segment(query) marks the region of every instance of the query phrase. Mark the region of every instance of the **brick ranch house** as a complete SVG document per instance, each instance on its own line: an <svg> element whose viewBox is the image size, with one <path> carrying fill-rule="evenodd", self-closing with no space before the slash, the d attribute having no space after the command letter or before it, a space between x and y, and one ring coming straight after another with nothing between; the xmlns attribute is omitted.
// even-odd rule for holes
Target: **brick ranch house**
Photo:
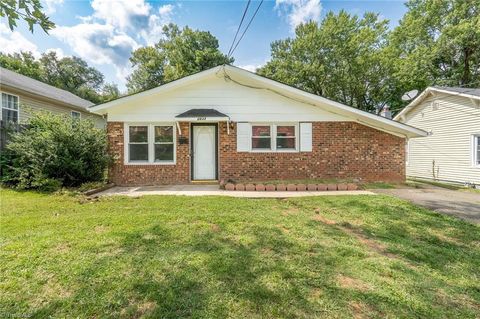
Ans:
<svg viewBox="0 0 480 319"><path fill-rule="evenodd" d="M406 139L427 136L424 131L305 92L230 65L223 65L163 85L156 88L91 107L91 111L107 116L107 127L110 151L115 161L109 172L110 180L119 186L137 185L182 184L200 180L213 180L254 181L321 178L358 179L365 181L384 181L397 182L405 180L405 151Z"/></svg>

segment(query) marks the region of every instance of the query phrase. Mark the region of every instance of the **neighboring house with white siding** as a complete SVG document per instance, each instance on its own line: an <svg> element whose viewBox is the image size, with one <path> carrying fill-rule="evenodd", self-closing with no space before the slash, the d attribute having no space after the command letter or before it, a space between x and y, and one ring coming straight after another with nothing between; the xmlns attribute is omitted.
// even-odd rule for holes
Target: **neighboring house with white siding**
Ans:
<svg viewBox="0 0 480 319"><path fill-rule="evenodd" d="M398 121L421 129L428 132L428 136L409 140L407 145L406 172L408 177L421 178L449 182L480 185L480 89L476 89L452 87L429 87L398 114L394 119Z"/></svg>
<svg viewBox="0 0 480 319"><path fill-rule="evenodd" d="M0 120L5 122L22 123L26 122L33 112L38 111L46 111L58 114L63 114L77 118L86 119L92 119L95 123L96 127L104 128L106 122L102 117L89 111L88 108L94 104L87 100L81 98L67 91L52 86L42 82L4 68L0 68L0 83L1 105Z"/></svg>

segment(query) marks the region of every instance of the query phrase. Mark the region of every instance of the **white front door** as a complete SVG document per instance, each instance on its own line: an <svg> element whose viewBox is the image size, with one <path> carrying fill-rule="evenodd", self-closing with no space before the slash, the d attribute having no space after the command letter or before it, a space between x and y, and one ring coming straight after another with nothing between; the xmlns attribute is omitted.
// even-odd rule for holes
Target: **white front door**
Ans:
<svg viewBox="0 0 480 319"><path fill-rule="evenodd" d="M193 180L212 180L216 179L216 140L215 135L216 131L216 127L212 125L207 126L203 125L201 126L193 125Z"/></svg>

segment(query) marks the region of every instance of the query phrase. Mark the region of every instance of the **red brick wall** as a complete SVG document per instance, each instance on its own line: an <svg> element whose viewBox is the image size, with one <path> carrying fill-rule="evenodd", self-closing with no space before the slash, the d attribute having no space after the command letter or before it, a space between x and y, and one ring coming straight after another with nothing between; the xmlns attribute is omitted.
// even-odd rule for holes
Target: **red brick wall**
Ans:
<svg viewBox="0 0 480 319"><path fill-rule="evenodd" d="M326 178L337 178L360 179L366 181L391 181L396 182L405 180L405 140L387 133L352 122L313 122L313 152L283 153L260 153L236 152L236 124L230 131L230 135L227 135L226 123L219 123L219 179L243 181L282 179ZM188 123L181 123L182 136L188 137L189 144L179 145L177 131L177 144L176 165L124 165L124 154L123 123L117 122L109 122L107 126L109 139L110 151L114 158L114 163L109 172L110 180L118 185L134 185L179 184L188 183L190 178L190 161L189 156L190 132Z"/></svg>
<svg viewBox="0 0 480 319"><path fill-rule="evenodd" d="M184 184L189 182L190 177L189 168L189 145L184 144L180 145L178 142L178 129L177 132L176 158L176 164L162 165L125 165L124 154L124 122L107 122L107 129L109 144L109 151L113 158L114 163L109 170L109 180L118 185L128 186L133 185ZM189 123L180 123L182 136L190 136Z"/></svg>
<svg viewBox="0 0 480 319"><path fill-rule="evenodd" d="M236 136L234 130L230 130L230 135L226 135L226 127L224 123L220 124L220 147L219 151L220 173L220 179L230 179L238 181L292 179L317 178L338 178L359 179L367 181L405 181L405 139L353 122L314 122L312 126L312 152L282 153L264 153L236 152Z"/></svg>

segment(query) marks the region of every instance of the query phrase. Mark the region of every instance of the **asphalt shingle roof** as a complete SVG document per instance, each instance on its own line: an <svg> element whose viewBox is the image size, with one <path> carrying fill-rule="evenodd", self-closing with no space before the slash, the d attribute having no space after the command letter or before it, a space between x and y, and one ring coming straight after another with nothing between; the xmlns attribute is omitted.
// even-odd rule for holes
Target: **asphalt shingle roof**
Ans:
<svg viewBox="0 0 480 319"><path fill-rule="evenodd" d="M199 117L228 117L227 115L220 112L214 109L192 109L187 111L176 116L176 118L180 118Z"/></svg>
<svg viewBox="0 0 480 319"><path fill-rule="evenodd" d="M84 108L86 109L95 104L79 97L65 90L60 89L42 82L6 69L0 67L0 86L4 85L45 97L77 107Z"/></svg>
<svg viewBox="0 0 480 319"><path fill-rule="evenodd" d="M434 88L452 92L455 93L468 94L480 97L480 88L470 88L454 87L450 87L434 86Z"/></svg>

